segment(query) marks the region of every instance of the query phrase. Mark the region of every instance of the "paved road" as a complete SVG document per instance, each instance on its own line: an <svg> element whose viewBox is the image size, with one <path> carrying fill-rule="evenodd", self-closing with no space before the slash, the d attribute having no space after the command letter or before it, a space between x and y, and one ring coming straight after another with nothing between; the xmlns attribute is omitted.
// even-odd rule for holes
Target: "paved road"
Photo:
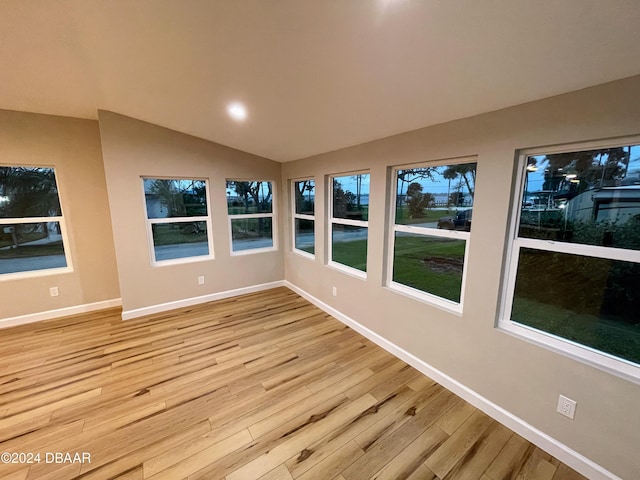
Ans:
<svg viewBox="0 0 640 480"><path fill-rule="evenodd" d="M66 260L64 254L21 258L6 258L0 259L0 274L11 273L66 267ZM49 236L38 240L23 243L20 245L44 245L62 240L62 236L51 232ZM3 251L11 250L11 246L2 247Z"/></svg>
<svg viewBox="0 0 640 480"><path fill-rule="evenodd" d="M0 274L8 273L12 273L55 268L66 267L66 260L64 255L52 255L48 256L22 258L0 259Z"/></svg>
<svg viewBox="0 0 640 480"><path fill-rule="evenodd" d="M67 263L63 254L46 256L26 258L0 259L0 274L65 267ZM197 256L203 256L209 253L208 244L204 242L160 246L155 247L156 260L159 261ZM234 251L241 251L260 248L269 248L273 246L273 240L269 238L261 238L257 239L246 239L234 241ZM352 231L334 231L333 236L335 242L349 242L367 238L368 229ZM315 237L313 233L306 233L297 235L297 248L304 248L313 246ZM48 243L46 239L29 243Z"/></svg>
<svg viewBox="0 0 640 480"><path fill-rule="evenodd" d="M154 248L155 252L156 261L158 261L196 256L209 255L208 242L198 242L196 243L192 243L171 245L157 246Z"/></svg>

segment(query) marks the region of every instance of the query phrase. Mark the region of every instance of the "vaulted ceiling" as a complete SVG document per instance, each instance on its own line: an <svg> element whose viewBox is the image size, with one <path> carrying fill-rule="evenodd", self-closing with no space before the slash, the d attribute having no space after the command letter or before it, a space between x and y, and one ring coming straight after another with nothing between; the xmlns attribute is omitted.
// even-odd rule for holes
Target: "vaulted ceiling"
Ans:
<svg viewBox="0 0 640 480"><path fill-rule="evenodd" d="M640 73L640 1L634 0L133 0L1 0L0 5L0 108L97 119L97 109L107 109L279 161L288 161L459 118L490 111ZM242 101L248 109L248 119L238 124L227 116L226 105L232 101Z"/></svg>

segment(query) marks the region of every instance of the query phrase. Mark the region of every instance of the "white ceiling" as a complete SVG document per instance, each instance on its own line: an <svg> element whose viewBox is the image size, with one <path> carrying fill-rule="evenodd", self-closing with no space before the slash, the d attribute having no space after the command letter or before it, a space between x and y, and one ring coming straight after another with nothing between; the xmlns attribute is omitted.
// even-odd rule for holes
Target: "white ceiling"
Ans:
<svg viewBox="0 0 640 480"><path fill-rule="evenodd" d="M288 161L451 120L485 112L629 76L640 74L640 0L55 0L1 0L0 5L0 108L96 119L98 109L107 109L280 161ZM227 117L225 105L232 100L244 101L249 110L249 119L241 125Z"/></svg>

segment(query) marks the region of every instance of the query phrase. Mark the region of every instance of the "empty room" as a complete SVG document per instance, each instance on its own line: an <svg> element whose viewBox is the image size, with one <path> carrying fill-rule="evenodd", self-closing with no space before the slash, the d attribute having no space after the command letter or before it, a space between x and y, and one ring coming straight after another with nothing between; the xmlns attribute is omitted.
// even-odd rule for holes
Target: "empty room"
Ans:
<svg viewBox="0 0 640 480"><path fill-rule="evenodd" d="M0 479L441 480L640 480L640 5L637 0L449 0L3 0L0 5Z"/></svg>

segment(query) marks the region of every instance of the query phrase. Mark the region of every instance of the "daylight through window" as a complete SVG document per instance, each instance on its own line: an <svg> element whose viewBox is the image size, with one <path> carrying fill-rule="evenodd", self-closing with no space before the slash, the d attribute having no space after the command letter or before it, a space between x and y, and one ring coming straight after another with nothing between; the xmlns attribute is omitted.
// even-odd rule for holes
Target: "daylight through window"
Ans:
<svg viewBox="0 0 640 480"><path fill-rule="evenodd" d="M58 191L54 167L34 167L0 166L0 278L35 272L54 273L70 269L70 259L66 248L65 227Z"/></svg>
<svg viewBox="0 0 640 480"><path fill-rule="evenodd" d="M366 272L367 252L370 173L355 173L350 175L330 177L330 188L331 194L329 226L329 255L330 263L340 267L344 266L360 272Z"/></svg>
<svg viewBox="0 0 640 480"><path fill-rule="evenodd" d="M226 184L228 214L230 225L232 254L254 253L265 251L274 250L276 244L274 238L275 225L273 200L274 195L272 182L266 181L246 181L228 180Z"/></svg>
<svg viewBox="0 0 640 480"><path fill-rule="evenodd" d="M179 263L186 261L213 258L213 249L210 235L211 227L207 196L207 181L200 179L177 179L143 178L143 183L147 217L147 226L152 262L156 264Z"/></svg>
<svg viewBox="0 0 640 480"><path fill-rule="evenodd" d="M509 275L504 326L510 328L527 327L525 335L532 331L547 334L549 341L566 340L579 345L640 365L640 247L640 145L624 145L581 150L531 153L522 157L520 167L520 182Z"/></svg>
<svg viewBox="0 0 640 480"><path fill-rule="evenodd" d="M305 180L298 180L292 181L293 209L293 248L295 252L313 256L315 251L315 182L312 178Z"/></svg>
<svg viewBox="0 0 640 480"><path fill-rule="evenodd" d="M458 310L463 294L464 269L467 246L470 236L475 190L476 162L441 165L420 165L394 169L395 194L393 201L394 218L390 243L393 254L389 260L389 286L409 294L420 296L430 301Z"/></svg>

